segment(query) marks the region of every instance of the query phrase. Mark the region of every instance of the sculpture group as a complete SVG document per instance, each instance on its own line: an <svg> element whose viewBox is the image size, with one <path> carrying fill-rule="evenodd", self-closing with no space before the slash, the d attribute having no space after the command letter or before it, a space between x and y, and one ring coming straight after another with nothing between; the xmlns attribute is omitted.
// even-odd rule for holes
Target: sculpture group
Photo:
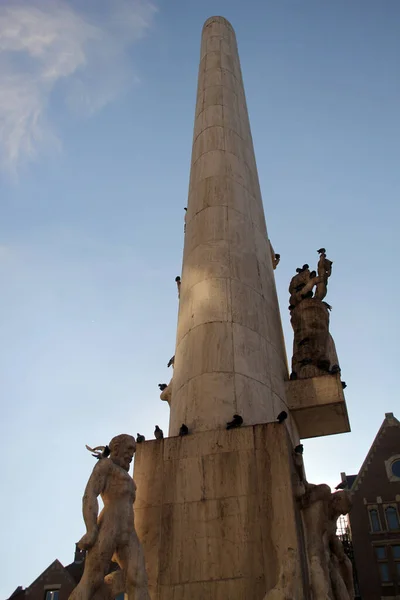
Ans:
<svg viewBox="0 0 400 600"><path fill-rule="evenodd" d="M328 280L332 271L332 262L327 258L325 248L320 248L317 270L311 271L308 264L296 269L296 274L292 279L289 286L290 300L289 308L291 315L291 322L294 332L292 367L291 379L302 379L329 374L337 375L340 371L334 342L329 332L329 314L332 307L324 301L327 293Z"/></svg>

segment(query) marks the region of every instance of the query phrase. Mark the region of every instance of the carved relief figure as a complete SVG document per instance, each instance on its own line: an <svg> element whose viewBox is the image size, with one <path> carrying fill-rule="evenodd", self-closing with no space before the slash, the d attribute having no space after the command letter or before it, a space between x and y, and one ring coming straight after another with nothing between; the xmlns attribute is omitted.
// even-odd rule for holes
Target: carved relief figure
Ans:
<svg viewBox="0 0 400 600"><path fill-rule="evenodd" d="M129 600L150 600L143 551L135 530L133 507L137 487L128 472L136 447L135 439L131 435L122 434L113 438L105 451L97 455L98 461L89 479L83 498L83 515L87 531L78 543L79 548L87 551L84 573L79 583L70 596L70 600L111 600L121 593L127 593ZM118 563L120 570L107 574L112 559ZM103 499L104 507L98 517L98 495Z"/></svg>
<svg viewBox="0 0 400 600"><path fill-rule="evenodd" d="M349 512L351 505L350 497L347 491L339 492L332 494L330 487L324 484L314 485L306 483L306 492L301 500L303 520L305 531L311 590L315 600L353 600L354 594L351 562L345 554L342 544L336 534L336 523L339 516Z"/></svg>

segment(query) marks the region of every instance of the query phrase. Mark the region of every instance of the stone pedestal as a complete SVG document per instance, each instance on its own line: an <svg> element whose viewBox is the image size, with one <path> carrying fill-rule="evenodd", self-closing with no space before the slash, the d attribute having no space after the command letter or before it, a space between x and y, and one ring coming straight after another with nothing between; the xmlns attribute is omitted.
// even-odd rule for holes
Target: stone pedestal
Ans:
<svg viewBox="0 0 400 600"><path fill-rule="evenodd" d="M285 579L285 568L294 568L294 586L297 600L306 599L303 568L304 555L299 528L299 516L293 493L293 470L292 447L285 425L271 423L227 431L223 430L202 432L185 437L151 441L138 445L133 475L137 485L137 495L135 505L135 522L137 531L144 548L152 600L263 600L266 593L278 585L278 579Z"/></svg>

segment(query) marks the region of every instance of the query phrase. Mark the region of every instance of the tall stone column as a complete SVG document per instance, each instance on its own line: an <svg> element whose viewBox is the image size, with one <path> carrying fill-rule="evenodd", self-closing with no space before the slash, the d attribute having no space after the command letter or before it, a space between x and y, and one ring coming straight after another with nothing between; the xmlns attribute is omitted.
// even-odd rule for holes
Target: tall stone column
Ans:
<svg viewBox="0 0 400 600"><path fill-rule="evenodd" d="M235 35L231 24L222 17L211 17L204 25L202 38L184 251L170 421L170 435L176 435L184 422L195 432L219 428L236 413L242 416L246 425L273 421L286 406L284 381L288 379L288 370L269 244Z"/></svg>

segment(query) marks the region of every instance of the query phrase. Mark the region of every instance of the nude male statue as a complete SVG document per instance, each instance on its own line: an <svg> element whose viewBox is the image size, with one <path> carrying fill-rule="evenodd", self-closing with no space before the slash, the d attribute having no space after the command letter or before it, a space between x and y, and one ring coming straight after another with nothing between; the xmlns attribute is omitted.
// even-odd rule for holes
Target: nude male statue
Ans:
<svg viewBox="0 0 400 600"><path fill-rule="evenodd" d="M89 479L83 498L83 515L87 531L78 543L79 548L87 551L84 572L80 582L68 600L111 600L121 593L126 592L130 600L150 600L143 551L135 530L134 523L133 503L136 495L136 486L128 472L136 447L135 439L131 435L122 434L113 438L101 455ZM107 575L108 570L112 559L117 562L121 569ZM98 495L103 499L104 507L98 517Z"/></svg>

